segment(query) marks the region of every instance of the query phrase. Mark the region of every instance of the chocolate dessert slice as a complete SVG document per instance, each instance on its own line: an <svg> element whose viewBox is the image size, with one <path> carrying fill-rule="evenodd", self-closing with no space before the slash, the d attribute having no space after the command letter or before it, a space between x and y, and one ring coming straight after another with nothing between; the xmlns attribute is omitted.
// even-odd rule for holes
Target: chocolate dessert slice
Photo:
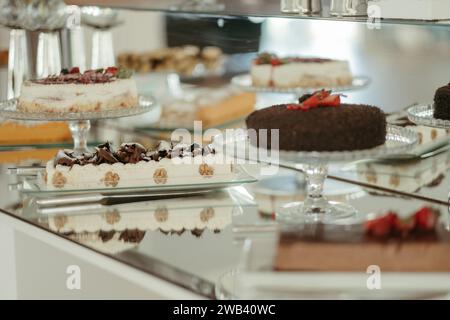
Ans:
<svg viewBox="0 0 450 320"><path fill-rule="evenodd" d="M436 216L429 208L423 208L416 213L415 218L401 219L391 213L372 221L365 225L357 225L347 226L316 224L306 225L300 229L286 231L281 234L274 268L278 270L292 271L296 270L309 271L358 271L365 272L368 267L374 265L379 266L382 271L425 272L450 272L450 233L441 225L437 225Z"/></svg>
<svg viewBox="0 0 450 320"><path fill-rule="evenodd" d="M321 92L302 97L299 104L287 104L277 105L256 111L249 115L246 120L247 128L257 130L268 129L267 148L271 148L271 129L279 129L279 146L280 150L304 151L348 151L372 148L384 144L386 137L386 116L379 108L367 105L343 104L331 95L312 104L308 102ZM261 141L251 141L252 145L263 146Z"/></svg>
<svg viewBox="0 0 450 320"><path fill-rule="evenodd" d="M435 94L434 101L434 117L439 119L450 120L450 82L449 84L438 89L437 90Z"/></svg>

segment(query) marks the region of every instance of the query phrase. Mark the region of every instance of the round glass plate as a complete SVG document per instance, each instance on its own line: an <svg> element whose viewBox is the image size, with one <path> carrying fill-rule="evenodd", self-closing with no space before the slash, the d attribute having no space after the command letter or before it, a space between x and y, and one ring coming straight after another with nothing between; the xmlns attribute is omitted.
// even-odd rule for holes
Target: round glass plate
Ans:
<svg viewBox="0 0 450 320"><path fill-rule="evenodd" d="M434 105L414 105L407 110L409 120L415 123L415 124L438 128L450 129L450 120L438 119L433 117L434 109Z"/></svg>
<svg viewBox="0 0 450 320"><path fill-rule="evenodd" d="M259 92L273 93L294 94L301 95L319 90L324 89L332 90L337 92L357 90L368 86L370 82L370 78L363 76L355 76L353 79L352 84L347 86L325 87L307 87L287 88L265 87L256 87L252 85L252 80L250 74L245 74L236 76L231 79L231 83L236 86L246 91Z"/></svg>
<svg viewBox="0 0 450 320"><path fill-rule="evenodd" d="M214 136L214 144L221 149L224 145L233 144L237 147L236 154L240 156L245 154L247 159L264 162L277 163L277 160L286 162L297 163L319 162L324 163L333 162L352 161L370 158L385 158L386 156L404 153L411 149L418 142L417 134L413 131L405 128L392 125L387 125L387 131L385 144L369 149L349 151L324 151L320 152L312 151L312 152L273 150L268 150L268 152L259 152L258 148L250 144L246 129L241 129L233 130L232 134L228 134L225 141L222 136Z"/></svg>
<svg viewBox="0 0 450 320"><path fill-rule="evenodd" d="M408 151L416 145L418 141L417 134L405 128L388 125L385 144L374 148L362 150L350 151L316 152L305 152L274 150L265 150L251 145L246 130L242 129L233 131L233 134L228 133L225 139L220 136L215 136L213 144L220 150L225 150L228 156L260 162L270 163L274 165L281 163L303 164L303 170L305 174L307 184L306 188L307 192L304 202L288 203L277 211L276 220L286 223L344 223L358 217L358 211L348 204L328 201L323 194L323 186L328 173L328 162L352 161L370 158L383 158Z"/></svg>
<svg viewBox="0 0 450 320"><path fill-rule="evenodd" d="M25 112L17 109L17 99L11 99L6 101L0 102L0 117L16 120L45 121L77 121L84 120L107 119L124 117L138 115L149 111L158 105L157 104L154 98L150 96L139 96L139 105L131 108L127 108L112 110L108 110L97 112L83 112L63 113L41 112Z"/></svg>

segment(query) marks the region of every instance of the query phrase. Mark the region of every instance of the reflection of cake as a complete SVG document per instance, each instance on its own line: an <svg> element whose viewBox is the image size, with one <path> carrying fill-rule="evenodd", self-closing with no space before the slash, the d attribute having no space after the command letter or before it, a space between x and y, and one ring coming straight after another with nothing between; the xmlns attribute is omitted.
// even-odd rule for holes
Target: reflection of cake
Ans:
<svg viewBox="0 0 450 320"><path fill-rule="evenodd" d="M232 212L235 205L230 202L229 198L211 198L205 197L201 199L194 196L194 198L172 199L173 204L167 205L167 201L160 200L142 203L135 203L135 207L127 206L116 206L112 209L97 214L59 215L49 216L49 227L54 230L60 233L66 233L73 232L75 233L105 231L105 232L114 231L119 232L136 229L144 231L180 232L184 230L222 230L227 226L231 224L232 218Z"/></svg>
<svg viewBox="0 0 450 320"><path fill-rule="evenodd" d="M72 232L64 233L65 236L75 241L99 251L110 254L114 254L134 248L142 241L145 235L145 231L135 230L126 230L119 232L113 230L108 232L103 231L93 232L86 232L76 233Z"/></svg>
<svg viewBox="0 0 450 320"><path fill-rule="evenodd" d="M450 120L450 82L449 84L438 89L437 90L435 94L434 101L434 117L436 118Z"/></svg>
<svg viewBox="0 0 450 320"><path fill-rule="evenodd" d="M25 81L22 86L18 104L18 109L23 111L32 112L80 112L99 111L135 107L138 103L137 87L133 79L129 79L130 73L125 70L119 70L115 67L111 67L106 69L90 70L80 73L78 68L73 68L69 71L64 68L59 75L52 75L42 79Z"/></svg>
<svg viewBox="0 0 450 320"><path fill-rule="evenodd" d="M253 111L256 101L255 93L243 93L231 88L227 87L219 90L202 89L188 92L193 94L194 98L192 101L181 100L177 100L164 106L161 118L156 126L170 128L180 127L187 128L193 128L195 121L202 121L202 128L209 128L227 123L246 116Z"/></svg>
<svg viewBox="0 0 450 320"><path fill-rule="evenodd" d="M135 70L137 72L150 72L154 71L158 72L171 71L176 72L182 75L191 75L200 64L204 66L207 71L214 71L219 69L223 58L222 50L217 47L206 47L202 49L196 46L189 45L180 47L165 48L143 53L123 53L118 56L119 65L128 68Z"/></svg>
<svg viewBox="0 0 450 320"><path fill-rule="evenodd" d="M405 192L418 192L422 187L427 185L436 186L442 179L450 166L450 153L447 152L416 162L387 163L381 162L358 163L356 168L359 180L374 185Z"/></svg>
<svg viewBox="0 0 450 320"><path fill-rule="evenodd" d="M189 145L181 144L174 145L162 141L155 150L147 150L141 145L136 143L122 144L118 150L114 151L108 143L99 145L94 153L75 156L71 150L61 150L57 155L54 161L48 161L46 168L46 178L47 186L52 189L105 188L111 188L184 184L207 182L225 182L233 179L233 169L232 164L226 164L224 159L216 154L215 150L209 146L203 147L196 144Z"/></svg>
<svg viewBox="0 0 450 320"><path fill-rule="evenodd" d="M25 144L42 143L63 142L71 140L71 134L67 124L60 122L36 123L32 124L14 121L6 121L0 124L0 144Z"/></svg>
<svg viewBox="0 0 450 320"><path fill-rule="evenodd" d="M394 125L404 127L408 129L417 133L418 141L417 145L410 151L407 153L412 155L419 156L425 153L435 150L440 147L447 144L450 138L450 130L446 129L438 128L434 128L416 124L410 121L407 116L405 112L397 112L399 113L394 113L387 116L387 122Z"/></svg>
<svg viewBox="0 0 450 320"><path fill-rule="evenodd" d="M336 60L315 58L287 58L281 59L274 55L263 53L258 56L253 62L251 68L251 74L253 85L259 87L267 87L272 86L280 88L309 87L328 87L350 85L352 81L352 75L350 71L348 62Z"/></svg>
<svg viewBox="0 0 450 320"><path fill-rule="evenodd" d="M377 107L365 105L341 104L339 95L332 95L327 91L320 91L310 95L306 95L300 99L300 103L278 105L256 111L249 115L246 121L248 129L260 130L268 129L266 146L260 139L258 145L271 148L272 130L279 130L279 149L284 150L307 151L336 151L366 149L375 147L384 143L386 138L386 119L384 113ZM249 133L252 144L256 145L255 136Z"/></svg>
<svg viewBox="0 0 450 320"><path fill-rule="evenodd" d="M126 204L112 206L107 209L97 210L96 214L91 211L76 213L68 209L69 214L48 214L48 224L50 229L67 236L74 240L95 248L102 251L115 252L126 250L133 247L142 240L145 232L152 231L157 231L167 235L180 235L188 232L199 238L206 230L216 234L231 224L233 211L237 205L225 192L212 195L200 197L173 198L169 203L165 200L159 200Z"/></svg>
<svg viewBox="0 0 450 320"><path fill-rule="evenodd" d="M415 216L407 219L399 219L395 214L391 213L361 225L346 226L314 224L303 226L303 229L296 229L295 233L287 232L281 235L275 266L277 270L339 271L352 271L365 272L369 266L376 265L383 271L415 272L430 271L450 271L450 233L440 225L436 225L436 218L429 215L430 209L424 208L417 212Z"/></svg>

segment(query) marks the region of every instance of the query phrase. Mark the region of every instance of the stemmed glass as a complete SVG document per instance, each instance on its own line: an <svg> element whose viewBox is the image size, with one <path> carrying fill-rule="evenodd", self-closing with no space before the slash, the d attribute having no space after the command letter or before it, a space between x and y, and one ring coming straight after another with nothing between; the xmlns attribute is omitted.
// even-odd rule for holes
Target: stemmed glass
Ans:
<svg viewBox="0 0 450 320"><path fill-rule="evenodd" d="M9 28L10 28L9 53L8 60L8 73L7 94L7 98L11 99L19 96L22 83L25 80L29 77L29 67L26 31L21 27L20 20L20 13L24 8L25 4L24 1L15 1L9 0L0 2L0 24Z"/></svg>
<svg viewBox="0 0 450 320"><path fill-rule="evenodd" d="M21 24L25 29L33 31L39 31L36 62L36 77L41 78L53 74L58 74L61 70L61 58L59 32L64 26L67 18L66 6L62 0L29 0L20 13Z"/></svg>
<svg viewBox="0 0 450 320"><path fill-rule="evenodd" d="M118 18L118 11L110 8L102 8L94 6L81 7L81 15L82 23L93 28L92 43L91 69L105 68L115 65L115 61L113 39L111 29L121 23Z"/></svg>

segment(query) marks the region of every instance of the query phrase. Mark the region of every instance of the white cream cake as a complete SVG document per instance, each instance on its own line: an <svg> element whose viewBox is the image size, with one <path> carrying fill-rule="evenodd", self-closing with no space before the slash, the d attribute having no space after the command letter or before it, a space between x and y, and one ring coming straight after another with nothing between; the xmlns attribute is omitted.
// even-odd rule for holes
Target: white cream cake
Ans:
<svg viewBox="0 0 450 320"><path fill-rule="evenodd" d="M120 70L114 67L111 67L106 69L90 70L80 73L78 68L72 68L70 71L63 69L59 75L52 75L44 79L30 80L23 82L21 90L21 94L18 100L18 109L25 112L47 112L56 113L79 112L97 112L108 110L135 107L138 103L138 96L136 82L130 78L130 73L125 70Z"/></svg>
<svg viewBox="0 0 450 320"><path fill-rule="evenodd" d="M344 86L352 84L353 78L348 61L317 58L307 58L291 57L281 59L274 55L263 53L253 60L251 67L251 76L253 85L257 87L294 88L300 87L311 88Z"/></svg>
<svg viewBox="0 0 450 320"><path fill-rule="evenodd" d="M162 141L155 150L149 151L139 144L135 143L122 144L118 151L113 151L109 143L99 145L94 153L75 156L71 150L60 150L55 159L48 162L46 167L45 182L48 189L82 189L115 188L147 186L159 186L208 182L228 182L235 176L232 164L217 156L215 150L208 146L202 147L196 144L188 145L181 144L173 145Z"/></svg>

